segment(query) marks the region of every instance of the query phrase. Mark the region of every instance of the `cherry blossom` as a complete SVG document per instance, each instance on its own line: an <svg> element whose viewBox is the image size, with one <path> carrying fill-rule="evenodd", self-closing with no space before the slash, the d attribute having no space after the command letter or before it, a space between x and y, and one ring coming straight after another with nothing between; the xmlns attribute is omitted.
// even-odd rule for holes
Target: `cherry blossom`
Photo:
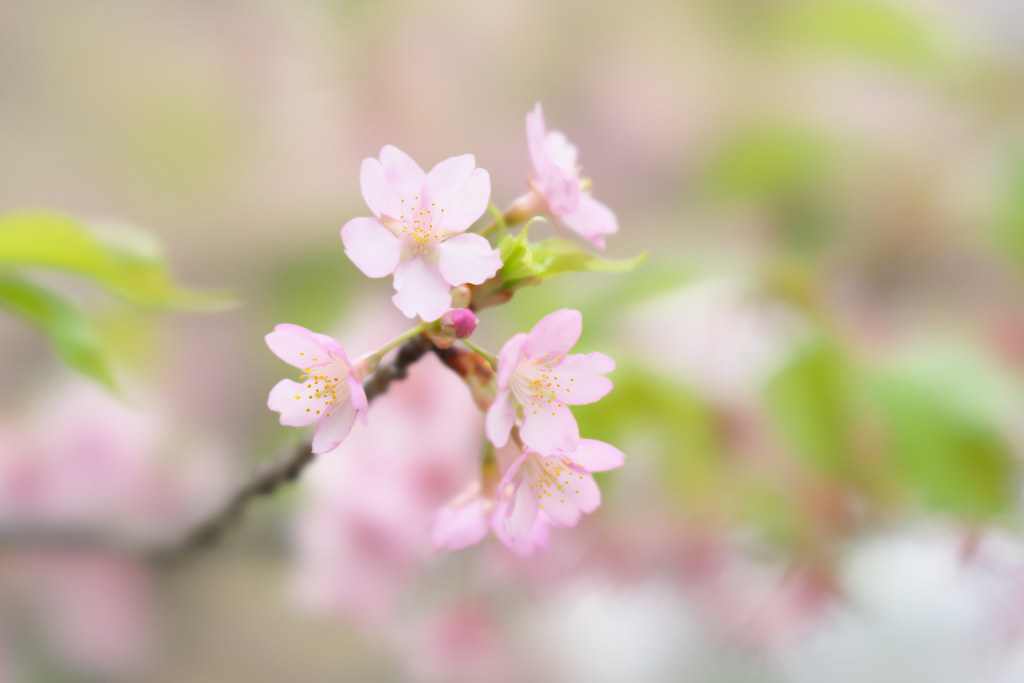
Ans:
<svg viewBox="0 0 1024 683"><path fill-rule="evenodd" d="M478 543L485 538L489 530L509 549L518 555L526 557L538 550L546 550L549 539L549 523L545 515L537 515L532 525L526 533L514 539L505 532L504 521L510 501L509 495L504 495L499 499L485 493L479 481L474 481L438 511L432 531L432 539L436 550L446 549L452 551L462 550Z"/></svg>
<svg viewBox="0 0 1024 683"><path fill-rule="evenodd" d="M600 376L615 369L615 362L606 355L599 353L565 355L575 344L582 331L582 314L577 310L563 309L543 317L528 334L517 334L505 344L499 355L497 373L497 395L487 414L486 423L487 437L498 447L504 446L517 417L523 422L519 434L530 448L543 455L574 451L579 440L578 425L568 406L592 403L606 395L613 387L611 380Z"/></svg>
<svg viewBox="0 0 1024 683"><path fill-rule="evenodd" d="M525 451L508 469L499 487L500 492L505 493L507 487L511 487L508 506L503 515L504 531L512 540L530 536L541 513L554 524L564 527L574 527L583 513L592 513L601 503L600 491L590 472L604 471L620 467L626 456L616 448L603 442L590 439L582 439L573 453L544 456L530 450Z"/></svg>
<svg viewBox="0 0 1024 683"><path fill-rule="evenodd" d="M284 361L303 370L302 383L283 378L270 392L268 403L270 409L281 413L280 420L282 425L297 426L317 425L312 444L313 453L325 453L337 447L348 435L358 414L362 424L366 424L367 399L360 381L370 372L367 362L350 362L342 346L332 338L293 324L279 324L265 339L271 350Z"/></svg>
<svg viewBox="0 0 1024 683"><path fill-rule="evenodd" d="M619 228L615 214L606 206L592 197L589 190L590 181L579 177L580 168L577 163L578 150L561 131L547 131L540 102L526 117L527 139L533 171L528 180L534 192L526 198L525 204L538 205L521 207L528 213L530 208L546 209L560 224L576 232L601 249L605 247L605 235L617 233Z"/></svg>
<svg viewBox="0 0 1024 683"><path fill-rule="evenodd" d="M408 317L420 316L426 322L439 319L452 305L450 287L469 283L478 285L493 277L502 264L498 254L481 235L463 234L486 210L490 194L490 178L485 170L475 168L475 157L469 154L447 159L426 173L406 154L391 145L383 147L379 159L368 158L363 161L360 177L362 195L375 216L352 219L342 228L341 235L348 256L364 274L375 279L394 273L394 304Z"/></svg>

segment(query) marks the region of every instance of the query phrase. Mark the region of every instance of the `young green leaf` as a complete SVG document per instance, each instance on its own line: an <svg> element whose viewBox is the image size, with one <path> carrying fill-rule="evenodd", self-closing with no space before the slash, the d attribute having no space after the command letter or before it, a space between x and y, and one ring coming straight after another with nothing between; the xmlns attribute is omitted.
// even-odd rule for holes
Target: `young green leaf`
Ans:
<svg viewBox="0 0 1024 683"><path fill-rule="evenodd" d="M58 354L69 366L111 388L115 388L114 380L97 335L89 321L74 307L59 297L24 280L13 276L0 276L0 307L9 311L39 329L49 337Z"/></svg>
<svg viewBox="0 0 1024 683"><path fill-rule="evenodd" d="M647 258L646 252L627 260L614 260L606 259L590 252L573 242L559 238L551 238L530 246L532 253L533 265L542 279L571 272L591 271L610 272L629 272Z"/></svg>
<svg viewBox="0 0 1024 683"><path fill-rule="evenodd" d="M121 228L88 227L73 219L57 214L42 212L26 212L0 218L0 268L8 267L56 269L91 278L132 303L147 308L197 309L217 309L232 304L225 295L198 292L181 288L175 283L168 269L158 244L142 233Z"/></svg>

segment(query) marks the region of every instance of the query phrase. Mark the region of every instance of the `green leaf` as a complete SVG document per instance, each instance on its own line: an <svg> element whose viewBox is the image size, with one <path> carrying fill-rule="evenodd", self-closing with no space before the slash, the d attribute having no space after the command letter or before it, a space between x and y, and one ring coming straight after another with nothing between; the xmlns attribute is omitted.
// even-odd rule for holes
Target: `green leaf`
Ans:
<svg viewBox="0 0 1024 683"><path fill-rule="evenodd" d="M912 355L878 371L870 380L870 395L880 410L888 434L893 460L906 484L925 505L975 520L1008 511L1013 502L1018 471L1011 447L1001 428L1019 401L1016 389L1008 384L1005 376L976 356L958 351L918 349Z"/></svg>
<svg viewBox="0 0 1024 683"><path fill-rule="evenodd" d="M61 298L22 279L11 276L0 276L0 306L40 329L49 337L59 355L69 366L111 388L115 386L112 374L96 333L89 321L75 308Z"/></svg>
<svg viewBox="0 0 1024 683"><path fill-rule="evenodd" d="M766 399L775 421L798 455L814 468L834 476L848 475L851 471L849 390L845 362L837 349L823 342L815 342L797 353L768 383L765 389Z"/></svg>
<svg viewBox="0 0 1024 683"><path fill-rule="evenodd" d="M810 48L814 50L850 54L898 66L911 67L935 64L942 57L939 48L942 43L931 34L925 19L900 9L895 3L876 0L804 0L783 4L772 27L777 38L784 46Z"/></svg>
<svg viewBox="0 0 1024 683"><path fill-rule="evenodd" d="M506 235L499 242L500 257L503 265L498 274L504 287L513 287L520 282L536 276L540 273L534 264L532 251L527 238L531 220L520 232L517 236Z"/></svg>
<svg viewBox="0 0 1024 683"><path fill-rule="evenodd" d="M825 141L807 131L783 126L765 126L742 131L725 141L712 155L708 162L705 181L708 187L708 194L718 200L761 201L786 197L818 186L833 157L833 152Z"/></svg>
<svg viewBox="0 0 1024 683"><path fill-rule="evenodd" d="M559 238L552 238L530 246L532 252L533 266L537 269L539 277L546 278L571 272L591 271L608 272L628 272L645 260L647 256L646 252L627 260L614 260L606 259L590 252L574 242Z"/></svg>
<svg viewBox="0 0 1024 683"><path fill-rule="evenodd" d="M31 212L11 215L0 219L0 267L31 267L61 270L94 279L116 294L139 306L150 308L195 309L218 309L232 304L226 295L205 293L180 288L171 277L158 244L143 233L122 228L87 227L76 220L57 214L41 212Z"/></svg>

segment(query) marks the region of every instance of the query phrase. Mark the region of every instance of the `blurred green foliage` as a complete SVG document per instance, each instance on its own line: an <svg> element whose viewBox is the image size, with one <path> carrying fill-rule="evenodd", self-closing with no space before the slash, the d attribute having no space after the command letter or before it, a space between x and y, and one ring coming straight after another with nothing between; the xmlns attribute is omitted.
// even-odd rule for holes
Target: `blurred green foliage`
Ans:
<svg viewBox="0 0 1024 683"><path fill-rule="evenodd" d="M62 215L45 212L26 212L0 218L0 306L38 328L49 337L60 357L73 368L113 389L114 381L108 358L93 324L72 304L60 296L25 279L24 273L34 270L56 270L92 279L131 304L151 309L219 310L233 302L227 295L183 289L172 279L158 244L141 232L116 227L96 228Z"/></svg>
<svg viewBox="0 0 1024 683"><path fill-rule="evenodd" d="M0 307L21 318L39 329L48 336L61 359L70 367L100 382L109 388L114 388L114 380L109 364L94 326L80 311L63 299L40 287L17 277L0 275Z"/></svg>

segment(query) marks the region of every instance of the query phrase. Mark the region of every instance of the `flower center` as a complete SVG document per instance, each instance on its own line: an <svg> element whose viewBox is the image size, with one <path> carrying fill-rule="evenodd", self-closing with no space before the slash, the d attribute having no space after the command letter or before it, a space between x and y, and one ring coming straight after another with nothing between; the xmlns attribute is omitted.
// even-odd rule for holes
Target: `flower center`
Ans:
<svg viewBox="0 0 1024 683"><path fill-rule="evenodd" d="M436 243L445 239L440 228L445 209L437 207L435 202L421 201L420 195L416 195L410 199L401 198L401 212L398 218L386 223L387 227L410 248L412 257L423 256L435 249Z"/></svg>
<svg viewBox="0 0 1024 683"><path fill-rule="evenodd" d="M548 366L562 359L557 358L553 360L536 360L526 359L520 362L511 379L510 384L513 396L525 411L530 410L534 415L545 409L550 410L554 407L563 407L555 393L555 389L561 388L562 381L557 374L557 369L553 370Z"/></svg>
<svg viewBox="0 0 1024 683"><path fill-rule="evenodd" d="M327 416L331 416L329 406L340 404L347 400L349 395L349 387L347 381L350 369L342 360L334 357L333 362L314 368L305 368L306 374L301 376L309 399L326 399L323 404L327 411Z"/></svg>
<svg viewBox="0 0 1024 683"><path fill-rule="evenodd" d="M539 499L544 496L553 497L551 491L552 487L560 492L568 484L573 472L560 457L542 457L532 456L527 460L528 472L528 478ZM565 480L559 482L560 477Z"/></svg>

